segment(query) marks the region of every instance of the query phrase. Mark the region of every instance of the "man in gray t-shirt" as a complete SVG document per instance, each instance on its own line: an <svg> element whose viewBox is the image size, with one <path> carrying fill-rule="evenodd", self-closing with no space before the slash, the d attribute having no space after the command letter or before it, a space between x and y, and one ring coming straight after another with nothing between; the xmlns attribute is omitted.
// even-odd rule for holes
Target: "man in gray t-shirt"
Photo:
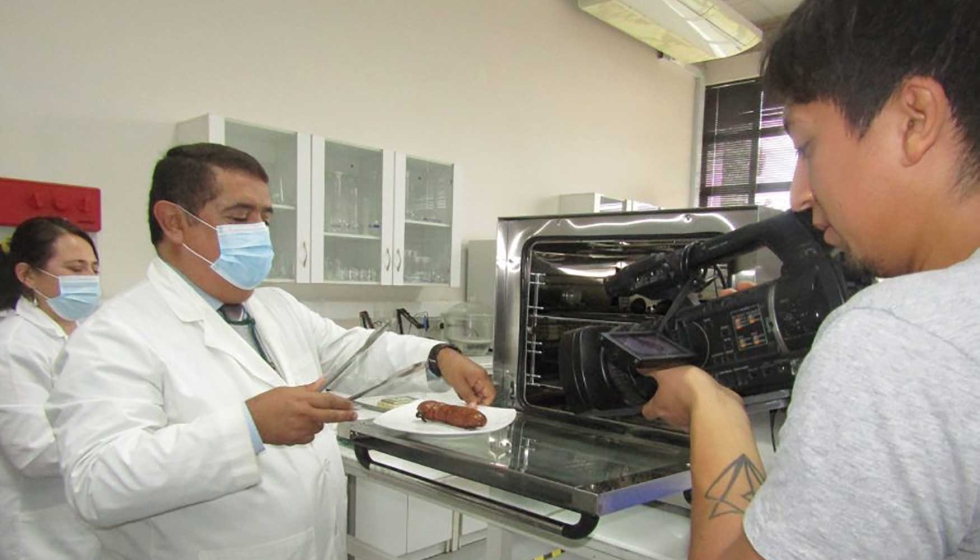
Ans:
<svg viewBox="0 0 980 560"><path fill-rule="evenodd" d="M980 2L973 0L804 0L771 42L763 71L767 94L785 100L785 126L799 153L790 195L794 211L809 209L826 242L842 250L852 262L887 280L864 290L826 319L799 371L777 454L767 479L741 400L697 367L683 367L649 373L660 385L643 414L690 428L692 481L691 558L884 559L980 558L980 297L975 286L980 276L980 61Z"/></svg>
<svg viewBox="0 0 980 560"><path fill-rule="evenodd" d="M824 324L796 380L789 420L781 432L775 467L748 507L743 526L748 539L763 558L980 558L980 537L976 518L980 483L980 309L974 294L980 273L980 250L967 260L945 269L893 278L864 290L830 316Z"/></svg>

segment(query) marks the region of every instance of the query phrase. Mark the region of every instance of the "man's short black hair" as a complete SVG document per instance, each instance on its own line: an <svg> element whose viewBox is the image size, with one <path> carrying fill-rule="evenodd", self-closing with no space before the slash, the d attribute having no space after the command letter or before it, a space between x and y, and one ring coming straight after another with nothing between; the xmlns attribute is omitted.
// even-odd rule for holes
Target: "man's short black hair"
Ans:
<svg viewBox="0 0 980 560"><path fill-rule="evenodd" d="M163 231L153 215L153 207L157 201L168 201L181 206L195 215L205 204L217 197L214 168L242 172L268 183L268 175L260 163L253 156L234 148L218 144L206 143L175 146L156 164L153 174L149 200L149 224L152 243L157 246L163 238Z"/></svg>
<svg viewBox="0 0 980 560"><path fill-rule="evenodd" d="M961 134L966 158L963 168L964 175L976 177L980 168L980 16L980 0L805 0L787 20L767 52L763 75L767 93L788 103L830 102L838 108L853 131L862 136L890 98L907 78L918 76L934 78L943 87Z"/></svg>

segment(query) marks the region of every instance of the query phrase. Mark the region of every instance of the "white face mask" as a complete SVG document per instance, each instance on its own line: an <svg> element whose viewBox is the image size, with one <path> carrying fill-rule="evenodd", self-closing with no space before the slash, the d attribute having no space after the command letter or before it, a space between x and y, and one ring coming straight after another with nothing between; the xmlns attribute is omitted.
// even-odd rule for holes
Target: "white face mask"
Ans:
<svg viewBox="0 0 980 560"><path fill-rule="evenodd" d="M101 288L99 276L95 275L67 275L61 276L55 275L42 269L37 269L44 273L59 280L59 296L49 297L35 288L34 292L45 299L53 311L60 317L69 321L78 321L90 315L99 305L101 298Z"/></svg>
<svg viewBox="0 0 980 560"><path fill-rule="evenodd" d="M243 290L252 290L265 280L271 270L274 254L268 225L261 222L245 224L226 224L215 227L178 205L186 213L217 232L219 245L219 258L215 261L210 261L184 244L184 248L211 265L211 269L231 284Z"/></svg>

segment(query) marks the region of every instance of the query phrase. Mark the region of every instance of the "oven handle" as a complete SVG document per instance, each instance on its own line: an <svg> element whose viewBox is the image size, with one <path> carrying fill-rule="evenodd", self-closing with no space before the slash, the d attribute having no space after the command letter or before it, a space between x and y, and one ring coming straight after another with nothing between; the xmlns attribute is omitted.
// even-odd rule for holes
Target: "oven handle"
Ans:
<svg viewBox="0 0 980 560"><path fill-rule="evenodd" d="M367 447L354 442L354 451L359 464L370 471L370 466L374 464L409 478L425 487L433 495L424 497L442 497L452 501L459 501L510 519L517 519L540 530L570 539L581 539L587 537L595 528L599 520L599 516L578 512L581 516L577 523L569 524L506 504L457 488L372 460Z"/></svg>

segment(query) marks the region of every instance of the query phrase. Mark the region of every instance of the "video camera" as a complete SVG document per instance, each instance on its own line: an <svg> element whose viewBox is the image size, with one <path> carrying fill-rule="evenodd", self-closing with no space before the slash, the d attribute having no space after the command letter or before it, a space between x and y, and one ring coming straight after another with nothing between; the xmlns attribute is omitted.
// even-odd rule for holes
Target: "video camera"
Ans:
<svg viewBox="0 0 980 560"><path fill-rule="evenodd" d="M657 390L657 381L639 374L638 369L657 369L691 363L707 371L723 385L744 396L791 388L798 363L809 350L819 326L832 310L844 303L852 294L869 283L869 278L849 278L840 259L820 239L809 212L787 212L712 238L694 242L674 252L656 254L630 264L606 280L605 289L611 297L639 295L652 299L672 301L667 312L644 317L645 321L622 326L592 325L563 333L559 349L559 372L570 410L577 412L641 407ZM694 296L707 286L709 273L720 277L720 265L732 263L736 257L766 247L783 263L779 278L724 297L703 300Z"/></svg>

